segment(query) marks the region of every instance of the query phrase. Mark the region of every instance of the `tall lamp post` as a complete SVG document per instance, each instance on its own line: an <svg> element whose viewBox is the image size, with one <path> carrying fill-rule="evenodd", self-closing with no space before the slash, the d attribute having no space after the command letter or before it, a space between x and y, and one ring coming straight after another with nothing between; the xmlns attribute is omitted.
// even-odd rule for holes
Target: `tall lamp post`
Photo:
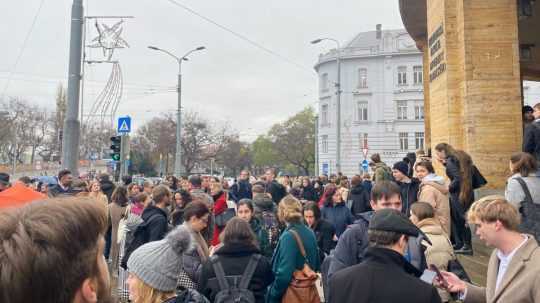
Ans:
<svg viewBox="0 0 540 303"><path fill-rule="evenodd" d="M336 125L336 158L336 168L337 172L341 172L341 92L342 94L341 87L341 50L339 41L335 39L331 38L321 38L311 41L311 44L316 44L326 40L335 42L337 46L337 55L336 59L337 71L337 80L335 84L336 90L337 88L336 95L337 118Z"/></svg>
<svg viewBox="0 0 540 303"><path fill-rule="evenodd" d="M178 63L179 70L178 71L178 85L177 92L178 104L177 115L176 138L176 150L175 159L174 174L177 176L181 176L182 172L182 165L181 136L181 87L182 74L181 71L182 61L188 61L188 56L192 53L198 51L204 50L205 49L204 45L191 50L181 57L178 57L166 50L153 46L148 46L149 49L162 52L174 58Z"/></svg>

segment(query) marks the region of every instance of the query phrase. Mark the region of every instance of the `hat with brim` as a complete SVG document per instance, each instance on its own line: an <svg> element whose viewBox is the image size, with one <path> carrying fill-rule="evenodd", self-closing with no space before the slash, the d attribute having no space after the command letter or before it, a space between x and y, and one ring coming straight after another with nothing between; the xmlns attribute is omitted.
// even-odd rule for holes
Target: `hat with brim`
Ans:
<svg viewBox="0 0 540 303"><path fill-rule="evenodd" d="M383 209L375 212L369 224L369 229L372 230L393 232L414 237L418 237L422 233L419 228L412 223L405 215L398 211L393 209Z"/></svg>
<svg viewBox="0 0 540 303"><path fill-rule="evenodd" d="M7 185L9 185L10 178L9 174L5 173L0 173L0 184Z"/></svg>

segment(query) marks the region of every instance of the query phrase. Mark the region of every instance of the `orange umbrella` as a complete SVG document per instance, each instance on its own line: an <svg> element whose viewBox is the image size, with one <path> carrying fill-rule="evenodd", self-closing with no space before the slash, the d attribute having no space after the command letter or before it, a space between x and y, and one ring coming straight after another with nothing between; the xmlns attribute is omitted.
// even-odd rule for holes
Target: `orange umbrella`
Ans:
<svg viewBox="0 0 540 303"><path fill-rule="evenodd" d="M16 182L13 186L1 192L0 193L0 209L4 208L15 207L19 207L24 205L33 201L40 200L47 198L46 196L26 186L19 182Z"/></svg>

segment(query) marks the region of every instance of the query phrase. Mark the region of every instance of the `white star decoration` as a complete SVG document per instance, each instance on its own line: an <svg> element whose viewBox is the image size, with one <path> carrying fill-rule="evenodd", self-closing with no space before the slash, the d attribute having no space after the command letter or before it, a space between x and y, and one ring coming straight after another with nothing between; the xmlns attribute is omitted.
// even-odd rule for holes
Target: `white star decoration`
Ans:
<svg viewBox="0 0 540 303"><path fill-rule="evenodd" d="M123 22L123 19L118 22L111 27L110 27L102 23L101 25L96 22L95 24L98 36L92 40L90 44L86 47L95 48L102 48L104 57L108 60L111 60L115 49L120 48L128 48L129 45L121 36L123 29L121 26Z"/></svg>

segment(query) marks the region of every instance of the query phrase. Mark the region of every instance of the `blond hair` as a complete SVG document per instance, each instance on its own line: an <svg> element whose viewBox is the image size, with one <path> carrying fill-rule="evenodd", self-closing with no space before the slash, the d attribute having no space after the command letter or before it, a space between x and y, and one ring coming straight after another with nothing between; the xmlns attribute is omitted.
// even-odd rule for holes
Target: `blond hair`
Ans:
<svg viewBox="0 0 540 303"><path fill-rule="evenodd" d="M279 204L278 209L278 215L281 220L286 222L291 223L295 222L296 223L301 221L303 217L302 212L302 205L298 199L291 195L288 195L283 198Z"/></svg>
<svg viewBox="0 0 540 303"><path fill-rule="evenodd" d="M174 291L170 292L166 292L160 291L152 287L145 283L140 279L137 276L133 275L135 282L135 286L136 292L138 296L134 302L135 303L161 303L175 295Z"/></svg>
<svg viewBox="0 0 540 303"><path fill-rule="evenodd" d="M505 228L512 231L519 231L520 216L516 208L507 201L503 196L497 195L490 195L479 200L472 204L467 216L468 221L472 223L480 221L481 222L494 223L492 222L500 221Z"/></svg>

